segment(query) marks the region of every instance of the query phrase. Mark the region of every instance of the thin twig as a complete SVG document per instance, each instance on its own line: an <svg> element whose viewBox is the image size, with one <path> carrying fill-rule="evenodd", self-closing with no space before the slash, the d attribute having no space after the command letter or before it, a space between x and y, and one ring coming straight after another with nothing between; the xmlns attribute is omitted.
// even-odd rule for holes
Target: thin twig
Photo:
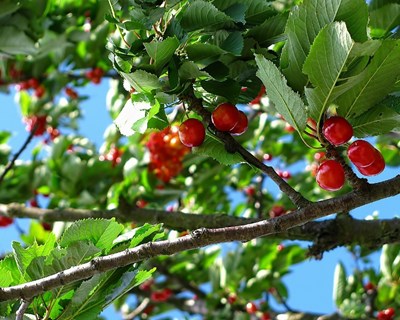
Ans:
<svg viewBox="0 0 400 320"><path fill-rule="evenodd" d="M143 300L134 310L127 314L123 314L123 319L126 320L131 320L142 313L147 307L150 303L150 299L148 298L144 298Z"/></svg>
<svg viewBox="0 0 400 320"><path fill-rule="evenodd" d="M15 164L15 162L26 148L29 144L33 138L35 133L38 126L37 122L34 127L32 129L26 140L19 150L8 163L4 169L4 170L0 177L0 184L2 183L7 173L12 169Z"/></svg>
<svg viewBox="0 0 400 320"><path fill-rule="evenodd" d="M16 320L23 320L24 315L31 302L31 299L25 300L27 299L22 299L21 302L21 304L19 308L16 313Z"/></svg>

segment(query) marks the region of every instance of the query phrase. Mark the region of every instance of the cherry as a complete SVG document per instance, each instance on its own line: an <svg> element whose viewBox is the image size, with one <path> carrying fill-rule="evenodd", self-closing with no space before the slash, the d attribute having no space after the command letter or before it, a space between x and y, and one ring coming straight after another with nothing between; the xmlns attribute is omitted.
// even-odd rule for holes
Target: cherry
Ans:
<svg viewBox="0 0 400 320"><path fill-rule="evenodd" d="M190 147L195 147L200 145L204 142L205 136L205 128L203 124L199 119L191 118L184 121L179 127L179 138L183 145Z"/></svg>
<svg viewBox="0 0 400 320"><path fill-rule="evenodd" d="M66 87L65 90L66 95L70 97L72 99L77 99L78 97L78 93L76 91L69 87Z"/></svg>
<svg viewBox="0 0 400 320"><path fill-rule="evenodd" d="M327 160L318 167L316 176L316 180L320 187L326 190L331 191L335 191L340 189L343 187L345 180L345 175L344 170L340 163L334 160Z"/></svg>
<svg viewBox="0 0 400 320"><path fill-rule="evenodd" d="M49 231L53 230L52 229L52 225L46 222L42 222L41 224L44 230Z"/></svg>
<svg viewBox="0 0 400 320"><path fill-rule="evenodd" d="M53 141L59 136L60 136L60 133L58 129L53 127L48 127L47 129L47 133L48 132L50 136L50 140Z"/></svg>
<svg viewBox="0 0 400 320"><path fill-rule="evenodd" d="M279 244L278 246L277 244L277 251L279 252L283 250L285 249L283 248L285 248L283 244Z"/></svg>
<svg viewBox="0 0 400 320"><path fill-rule="evenodd" d="M264 312L261 316L260 320L271 320L271 318L268 312Z"/></svg>
<svg viewBox="0 0 400 320"><path fill-rule="evenodd" d="M249 104L251 105L258 104L260 103L261 99L265 93L266 91L266 89L264 85L263 84L260 88L260 89L256 97L251 101L250 102Z"/></svg>
<svg viewBox="0 0 400 320"><path fill-rule="evenodd" d="M325 138L333 145L338 146L343 144L350 140L353 135L353 129L351 125L345 118L338 116L333 116L326 120L323 125L322 131Z"/></svg>
<svg viewBox="0 0 400 320"><path fill-rule="evenodd" d="M40 85L35 89L34 94L39 99L43 97L46 91L45 87L41 85Z"/></svg>
<svg viewBox="0 0 400 320"><path fill-rule="evenodd" d="M35 89L37 89L40 85L40 81L39 83L38 79L34 78L32 78L27 81L27 82L30 88Z"/></svg>
<svg viewBox="0 0 400 320"><path fill-rule="evenodd" d="M0 215L0 227L6 227L13 223L13 218L9 217L3 216Z"/></svg>
<svg viewBox="0 0 400 320"><path fill-rule="evenodd" d="M247 196L250 197L254 197L256 193L256 188L253 186L249 186L244 189L244 190Z"/></svg>
<svg viewBox="0 0 400 320"><path fill-rule="evenodd" d="M289 179L291 178L291 174L290 172L285 170L286 171L282 171L278 169L276 171L279 176L284 179Z"/></svg>
<svg viewBox="0 0 400 320"><path fill-rule="evenodd" d="M22 120L26 123L26 129L29 133L30 132L36 127L36 132L35 130L34 136L40 136L44 134L46 130L47 121L46 120L47 117L44 115L39 116L33 115L34 116L27 117Z"/></svg>
<svg viewBox="0 0 400 320"><path fill-rule="evenodd" d="M236 302L237 298L237 297L236 293L229 293L227 300L229 304L234 304Z"/></svg>
<svg viewBox="0 0 400 320"><path fill-rule="evenodd" d="M152 292L150 297L152 301L157 302L163 302L169 299L173 293L172 289L166 288L158 291Z"/></svg>
<svg viewBox="0 0 400 320"><path fill-rule="evenodd" d="M247 130L248 126L248 119L246 115L243 111L239 111L239 120L232 130L231 128L230 133L234 135L240 135L244 133Z"/></svg>
<svg viewBox="0 0 400 320"><path fill-rule="evenodd" d="M136 201L136 206L139 208L143 208L147 206L148 204L148 202L147 201L143 199L140 199Z"/></svg>
<svg viewBox="0 0 400 320"><path fill-rule="evenodd" d="M247 313L252 314L256 313L258 309L256 305L252 302L248 302L245 307Z"/></svg>
<svg viewBox="0 0 400 320"><path fill-rule="evenodd" d="M286 211L284 207L280 205L273 205L269 213L270 217L273 218L278 217L286 213Z"/></svg>
<svg viewBox="0 0 400 320"><path fill-rule="evenodd" d="M364 289L367 291L371 291L376 289L376 287L373 283L369 282L364 286Z"/></svg>
<svg viewBox="0 0 400 320"><path fill-rule="evenodd" d="M150 291L151 288L154 283L154 280L151 278L145 281L141 284L139 286L140 289L144 291Z"/></svg>
<svg viewBox="0 0 400 320"><path fill-rule="evenodd" d="M85 75L87 79L89 79L92 83L97 84L99 84L101 81L102 76L104 75L104 71L100 68L98 67L96 67L92 69L88 71L87 71Z"/></svg>
<svg viewBox="0 0 400 320"><path fill-rule="evenodd" d="M325 152L321 151L320 152L316 152L314 155L314 160L318 162L321 162L324 158L325 160Z"/></svg>
<svg viewBox="0 0 400 320"><path fill-rule="evenodd" d="M377 315L377 319L380 320L391 320L393 319L395 314L395 310L391 307L384 310L379 311Z"/></svg>
<svg viewBox="0 0 400 320"><path fill-rule="evenodd" d="M274 157L270 154L266 153L265 155L264 153L263 160L266 161L271 161L273 158Z"/></svg>
<svg viewBox="0 0 400 320"><path fill-rule="evenodd" d="M224 131L229 131L233 129L239 121L240 117L240 113L238 109L233 104L229 103L223 103L218 105L216 109L212 112L211 118L213 123L217 130Z"/></svg>
<svg viewBox="0 0 400 320"><path fill-rule="evenodd" d="M362 140L356 140L348 147L347 154L351 162L358 168L362 167L366 167L372 164L376 158L375 155L375 150L376 150L369 142Z"/></svg>
<svg viewBox="0 0 400 320"><path fill-rule="evenodd" d="M284 130L286 131L284 132L291 133L295 131L295 128L288 123L286 122Z"/></svg>
<svg viewBox="0 0 400 320"><path fill-rule="evenodd" d="M362 174L366 176L372 176L376 175L380 173L384 170L385 166L385 162L383 157L379 150L375 149L374 151L374 155L375 159L371 164L365 167L357 167L357 168L360 172Z"/></svg>
<svg viewBox="0 0 400 320"><path fill-rule="evenodd" d="M317 130L317 125L316 121L312 118L308 118L307 121L307 125L312 131L316 132Z"/></svg>

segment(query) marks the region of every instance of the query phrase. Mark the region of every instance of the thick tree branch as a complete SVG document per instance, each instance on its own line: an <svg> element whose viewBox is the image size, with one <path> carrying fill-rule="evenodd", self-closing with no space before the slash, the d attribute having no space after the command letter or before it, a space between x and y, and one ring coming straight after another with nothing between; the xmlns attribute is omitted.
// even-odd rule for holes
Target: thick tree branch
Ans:
<svg viewBox="0 0 400 320"><path fill-rule="evenodd" d="M310 202L306 199L298 192L291 187L284 179L282 179L272 167L266 165L254 156L231 136L229 133L218 131L211 122L211 114L208 110L204 108L202 99L196 97L192 87L189 87L186 92L179 97L189 105L189 109L194 111L201 116L208 127L214 134L217 137L225 144L227 151L231 153L238 152L247 163L257 168L271 178L277 185L281 191L287 195L298 208L307 206Z"/></svg>
<svg viewBox="0 0 400 320"><path fill-rule="evenodd" d="M262 236L280 233L315 219L320 218L339 211L347 211L371 202L396 195L400 193L400 175L384 182L371 185L362 192L354 191L339 197L318 202L279 217L245 225L213 229L202 228L194 231L189 235L172 240L167 240L147 243L124 251L105 256L92 259L90 262L79 265L41 279L7 288L0 288L0 301L15 299L29 299L46 291L77 281L89 278L96 274L161 255L172 255L180 252L198 248L213 244L235 241L247 241Z"/></svg>

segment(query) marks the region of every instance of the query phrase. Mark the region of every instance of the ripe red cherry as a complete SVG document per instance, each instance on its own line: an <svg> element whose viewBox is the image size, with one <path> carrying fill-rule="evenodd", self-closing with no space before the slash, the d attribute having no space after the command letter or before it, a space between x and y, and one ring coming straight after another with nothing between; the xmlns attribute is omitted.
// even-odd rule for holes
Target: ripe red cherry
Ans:
<svg viewBox="0 0 400 320"><path fill-rule="evenodd" d="M23 120L26 124L26 129L29 133L30 132L36 127L36 132L35 130L34 136L40 136L44 134L46 130L47 123L46 118L47 118L45 115L39 116L34 115L29 117L23 119Z"/></svg>
<svg viewBox="0 0 400 320"><path fill-rule="evenodd" d="M0 216L0 227L4 227L8 226L13 223L13 218L8 217L4 216Z"/></svg>
<svg viewBox="0 0 400 320"><path fill-rule="evenodd" d="M286 211L284 207L280 205L273 205L269 213L270 217L273 218L278 217L286 213Z"/></svg>
<svg viewBox="0 0 400 320"><path fill-rule="evenodd" d="M345 118L338 116L333 116L325 121L323 125L322 131L325 138L333 145L338 146L343 144L350 140L353 135L353 129L351 125Z"/></svg>
<svg viewBox="0 0 400 320"><path fill-rule="evenodd" d="M387 309L379 311L377 315L377 319L380 320L390 320L394 319L395 311L393 308L387 308Z"/></svg>
<svg viewBox="0 0 400 320"><path fill-rule="evenodd" d="M375 154L376 149L368 142L363 140L355 140L349 147L347 151L347 154L351 162L358 168L362 167L366 167L372 164L376 157Z"/></svg>
<svg viewBox="0 0 400 320"><path fill-rule="evenodd" d="M39 99L43 97L46 91L45 87L41 85L40 85L35 89L34 94Z"/></svg>
<svg viewBox="0 0 400 320"><path fill-rule="evenodd" d="M268 312L264 312L261 316L260 320L271 320L271 318Z"/></svg>
<svg viewBox="0 0 400 320"><path fill-rule="evenodd" d="M239 120L232 130L230 130L230 133L234 135L240 135L244 133L247 130L248 126L248 119L245 113L241 111L239 111Z"/></svg>
<svg viewBox="0 0 400 320"><path fill-rule="evenodd" d="M230 293L228 296L227 300L229 304L234 304L236 302L237 298L237 297L236 293Z"/></svg>
<svg viewBox="0 0 400 320"><path fill-rule="evenodd" d="M340 163L334 160L327 160L320 165L317 171L316 180L320 187L326 190L331 191L335 191L341 189L344 184L345 180L345 175L344 170Z"/></svg>
<svg viewBox="0 0 400 320"><path fill-rule="evenodd" d="M212 113L211 119L214 125L218 130L223 131L229 131L233 129L239 121L240 117L240 113L238 109L233 104L229 103L221 103Z"/></svg>
<svg viewBox="0 0 400 320"><path fill-rule="evenodd" d="M372 176L376 175L380 173L384 170L385 166L385 162L383 157L379 150L378 150L374 148L374 155L375 159L370 165L363 167L357 167L357 168L360 172L362 174L366 176Z"/></svg>
<svg viewBox="0 0 400 320"><path fill-rule="evenodd" d="M252 314L256 313L258 309L256 305L252 302L248 302L246 305L246 312L250 314Z"/></svg>
<svg viewBox="0 0 400 320"><path fill-rule="evenodd" d="M184 121L179 127L179 138L183 145L190 147L195 147L200 145L204 142L205 136L205 128L203 124L199 119L191 118Z"/></svg>

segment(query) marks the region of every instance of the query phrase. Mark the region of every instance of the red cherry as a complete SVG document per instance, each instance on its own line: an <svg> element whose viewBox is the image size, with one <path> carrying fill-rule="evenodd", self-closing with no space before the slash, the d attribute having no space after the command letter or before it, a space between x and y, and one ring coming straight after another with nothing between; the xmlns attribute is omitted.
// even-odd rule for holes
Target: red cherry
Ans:
<svg viewBox="0 0 400 320"><path fill-rule="evenodd" d="M16 86L16 90L19 91L26 90L30 89L30 86L28 81L23 81L19 83Z"/></svg>
<svg viewBox="0 0 400 320"><path fill-rule="evenodd" d="M152 292L150 297L152 301L157 302L163 302L169 299L173 293L173 292L171 289L167 288L164 289L159 291Z"/></svg>
<svg viewBox="0 0 400 320"><path fill-rule="evenodd" d="M320 187L326 190L331 191L335 191L340 189L343 187L345 180L345 175L344 170L340 163L334 160L327 160L321 164L317 170L316 180Z"/></svg>
<svg viewBox="0 0 400 320"><path fill-rule="evenodd" d="M148 202L146 200L140 199L136 201L136 206L139 208L143 208L147 206Z"/></svg>
<svg viewBox="0 0 400 320"><path fill-rule="evenodd" d="M368 142L363 140L356 140L348 147L347 154L350 160L357 168L370 166L376 158L375 153L376 149Z"/></svg>
<svg viewBox="0 0 400 320"><path fill-rule="evenodd" d="M325 159L325 152L321 151L322 152L316 152L314 155L314 159L315 161L320 162L324 159Z"/></svg>
<svg viewBox="0 0 400 320"><path fill-rule="evenodd" d="M395 312L394 308L391 307L384 310L385 315L389 316L390 317L394 317L395 313Z"/></svg>
<svg viewBox="0 0 400 320"><path fill-rule="evenodd" d="M239 111L239 120L232 130L230 130L230 133L234 135L240 135L244 133L247 130L248 126L248 119L245 113L241 111Z"/></svg>
<svg viewBox="0 0 400 320"><path fill-rule="evenodd" d="M252 302L248 302L246 305L246 312L250 314L252 314L256 313L258 309L256 305Z"/></svg>
<svg viewBox="0 0 400 320"><path fill-rule="evenodd" d="M13 223L13 218L9 217L3 216L0 215L0 227L6 227Z"/></svg>
<svg viewBox="0 0 400 320"><path fill-rule="evenodd" d="M26 129L29 133L30 132L36 127L36 132L35 130L34 136L40 136L44 134L46 130L47 121L46 120L47 117L45 115L39 116L34 115L29 117L23 119L23 120L26 124Z"/></svg>
<svg viewBox="0 0 400 320"><path fill-rule="evenodd" d="M140 284L139 288L144 291L149 291L154 283L154 280L153 279L149 279L145 281L141 284Z"/></svg>
<svg viewBox="0 0 400 320"><path fill-rule="evenodd" d="M333 145L338 146L343 144L350 140L353 135L353 129L351 125L345 118L338 116L333 116L325 121L323 125L322 131L325 138Z"/></svg>
<svg viewBox="0 0 400 320"><path fill-rule="evenodd" d="M66 87L65 90L66 95L70 97L72 99L77 99L78 97L78 93L76 91L69 87Z"/></svg>
<svg viewBox="0 0 400 320"><path fill-rule="evenodd" d="M391 320L393 319L395 314L395 310L391 307L384 310L379 311L377 315L377 319L380 320Z"/></svg>
<svg viewBox="0 0 400 320"><path fill-rule="evenodd" d="M278 246L277 244L277 251L279 252L283 250L285 249L283 248L285 248L283 244L279 244Z"/></svg>
<svg viewBox="0 0 400 320"><path fill-rule="evenodd" d="M270 217L273 218L278 217L286 213L286 211L284 207L280 205L273 205L269 213Z"/></svg>
<svg viewBox="0 0 400 320"><path fill-rule="evenodd" d="M373 283L369 282L364 286L364 288L366 291L375 290L376 288L376 287Z"/></svg>
<svg viewBox="0 0 400 320"><path fill-rule="evenodd" d="M183 145L190 147L195 147L200 145L204 142L205 136L205 128L203 124L199 119L191 118L184 121L179 127L179 138Z"/></svg>
<svg viewBox="0 0 400 320"><path fill-rule="evenodd" d="M291 133L295 131L295 128L288 123L286 123L285 126L284 130L288 133Z"/></svg>
<svg viewBox="0 0 400 320"><path fill-rule="evenodd" d="M249 104L251 105L255 104L259 104L261 100L261 99L265 93L266 91L266 89L264 85L263 84L260 88L260 89L256 97L251 101L250 102Z"/></svg>
<svg viewBox="0 0 400 320"><path fill-rule="evenodd" d="M35 89L34 94L39 99L43 97L46 91L45 87L41 85L40 85Z"/></svg>
<svg viewBox="0 0 400 320"><path fill-rule="evenodd" d="M221 103L212 113L211 119L213 123L217 130L224 131L229 131L233 129L239 121L240 117L239 110L233 104L229 103Z"/></svg>
<svg viewBox="0 0 400 320"><path fill-rule="evenodd" d="M270 154L266 153L265 155L264 153L263 160L266 161L271 161L273 158L274 157Z"/></svg>
<svg viewBox="0 0 400 320"><path fill-rule="evenodd" d="M230 293L228 296L227 300L229 304L232 304L236 302L237 298L237 297L236 293Z"/></svg>
<svg viewBox="0 0 400 320"><path fill-rule="evenodd" d="M254 186L249 186L247 187L246 187L244 191L245 191L246 195L249 197L254 197L254 196L256 192L256 190Z"/></svg>
<svg viewBox="0 0 400 320"><path fill-rule="evenodd" d="M307 124L310 128L312 131L316 132L317 130L317 125L316 121L312 118L308 118L307 123Z"/></svg>
<svg viewBox="0 0 400 320"><path fill-rule="evenodd" d="M271 320L271 318L268 312L264 312L261 316L260 320Z"/></svg>
<svg viewBox="0 0 400 320"><path fill-rule="evenodd" d="M40 86L40 82L35 78L32 78L27 81L30 88L36 89Z"/></svg>
<svg viewBox="0 0 400 320"><path fill-rule="evenodd" d="M52 225L46 222L42 222L41 224L44 230L49 231L53 230L52 229Z"/></svg>
<svg viewBox="0 0 400 320"><path fill-rule="evenodd" d="M360 172L362 174L366 176L372 176L376 175L380 173L384 170L385 166L385 162L383 157L379 150L375 149L374 152L375 159L369 166L363 167L357 167L357 168Z"/></svg>

